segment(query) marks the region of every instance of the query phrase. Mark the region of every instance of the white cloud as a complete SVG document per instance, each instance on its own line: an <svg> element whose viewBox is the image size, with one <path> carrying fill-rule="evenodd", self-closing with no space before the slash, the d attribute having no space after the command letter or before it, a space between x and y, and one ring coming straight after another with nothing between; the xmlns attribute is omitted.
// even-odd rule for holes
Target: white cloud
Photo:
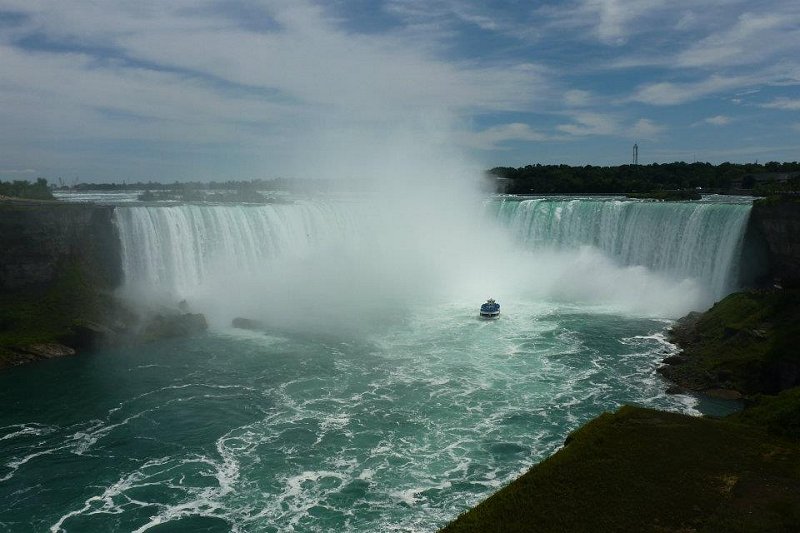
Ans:
<svg viewBox="0 0 800 533"><path fill-rule="evenodd" d="M557 125L556 129L571 136L577 137L592 136L613 136L640 139L654 139L667 128L647 118L640 118L632 123L617 115L608 114L585 111L571 114L573 123Z"/></svg>
<svg viewBox="0 0 800 533"><path fill-rule="evenodd" d="M184 1L148 4L146 9L138 5L73 2L61 2L33 16L51 34L121 48L130 57L165 67L199 73L237 84L279 91L306 104L328 106L364 114L382 114L390 107L396 112L422 107L448 107L454 109L514 109L526 105L535 97L542 82L540 68L524 63L483 67L465 62L443 61L430 54L438 36L429 34L427 40L408 40L402 32L364 35L348 33L338 28L335 20L329 19L323 9L307 2L269 2L262 4L281 29L272 32L256 33L234 25L227 19L200 14L187 16L187 9L197 3Z"/></svg>
<svg viewBox="0 0 800 533"><path fill-rule="evenodd" d="M676 59L676 66L685 67L706 67L719 68L723 66L754 64L792 49L797 50L797 39L800 35L800 11L795 9L776 12L767 10L759 13L742 13L735 24L720 31L714 32L693 43L679 54Z"/></svg>
<svg viewBox="0 0 800 533"><path fill-rule="evenodd" d="M564 95L564 102L567 106L574 107L581 107L589 105L592 99L592 93L584 90L568 90Z"/></svg>
<svg viewBox="0 0 800 533"><path fill-rule="evenodd" d="M553 79L545 68L527 61L480 62L445 58L439 53L449 33L403 27L383 33L358 34L348 31L319 5L306 1L266 1L258 4L275 28L256 32L214 12L220 5L211 1L138 2L73 0L50 3L4 0L4 8L28 14L24 27L0 28L0 62L3 66L0 95L0 149L18 154L14 165L29 165L43 154L33 146L57 140L119 140L180 145L181 149L228 146L250 151L253 158L280 172L281 164L326 129L348 128L380 133L399 124L416 127L423 133L431 117L440 117L442 125L476 112L522 111L546 96ZM12 44L21 34L46 35L49 42L78 44L77 52L24 50ZM64 152L52 167L72 158Z"/></svg>
<svg viewBox="0 0 800 533"><path fill-rule="evenodd" d="M753 78L744 76L738 77L728 77L713 75L699 82L685 83L659 82L640 86L634 93L631 100L654 105L672 105L681 104L692 101L721 92L749 86L756 82Z"/></svg>
<svg viewBox="0 0 800 533"><path fill-rule="evenodd" d="M165 167L180 153L189 161L213 150L229 160L249 160L249 168L285 172L286 162L311 148L315 139L341 131L359 131L368 139L398 127L428 135L435 119L451 137L437 140L485 150L504 150L515 141L592 142L591 136L655 137L678 131L673 117L651 121L637 104L678 106L714 96L754 103L754 99L732 93L770 86L774 99L761 107L797 111L798 101L791 92L800 80L800 5L794 0L764 0L757 9L743 0L633 0L566 0L539 7L510 2L507 7L470 0L386 0L371 7L380 12L377 29L352 11L356 4L313 0L264 0L230 4L212 0L103 0L0 0L0 9L26 15L10 24L0 24L0 151L4 168L58 168L63 162L80 166L96 146L138 143L140 160ZM103 155L109 167L122 157L135 164L138 158L116 147ZM476 117L499 126L464 134L461 126Z"/></svg>
<svg viewBox="0 0 800 533"><path fill-rule="evenodd" d="M663 126L659 125L649 119L641 118L633 126L629 136L638 139L646 139L651 140L657 138L659 134L666 130Z"/></svg>
<svg viewBox="0 0 800 533"><path fill-rule="evenodd" d="M714 115L716 116L706 118L702 122L706 124L710 124L713 126L726 126L731 123L731 117L723 115Z"/></svg>
<svg viewBox="0 0 800 533"><path fill-rule="evenodd" d="M460 137L460 141L463 145L474 148L485 150L489 150L501 148L503 143L510 141L541 141L548 140L547 136L532 129L528 124L520 123L512 123L494 126L478 132L461 133Z"/></svg>
<svg viewBox="0 0 800 533"><path fill-rule="evenodd" d="M574 122L569 124L562 124L557 126L557 130L575 136L600 135L609 135L616 134L619 130L619 121L616 117L611 115L592 112L582 112L572 114L571 117Z"/></svg>
<svg viewBox="0 0 800 533"><path fill-rule="evenodd" d="M761 107L775 109L796 111L800 110L800 98L795 98L779 97L767 103L761 104Z"/></svg>
<svg viewBox="0 0 800 533"><path fill-rule="evenodd" d="M633 1L611 0L577 0L579 1L556 5L551 5L540 8L537 12L551 28L558 30L576 30L589 29L593 37L606 45L619 46L625 44L638 30L635 22L643 17L647 16L658 10L665 4L665 0L641 0Z"/></svg>

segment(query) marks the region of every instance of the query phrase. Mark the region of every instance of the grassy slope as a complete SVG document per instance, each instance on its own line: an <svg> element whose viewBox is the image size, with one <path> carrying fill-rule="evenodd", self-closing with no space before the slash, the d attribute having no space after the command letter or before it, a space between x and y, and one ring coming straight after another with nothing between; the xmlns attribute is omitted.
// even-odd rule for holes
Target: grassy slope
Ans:
<svg viewBox="0 0 800 533"><path fill-rule="evenodd" d="M77 264L63 265L60 278L51 286L40 290L28 289L0 296L0 367L10 364L18 357L13 347L37 343L64 342L69 339L73 324L83 321L96 321L107 315L112 306L111 298L97 290L90 279Z"/></svg>
<svg viewBox="0 0 800 533"><path fill-rule="evenodd" d="M573 433L566 447L443 529L443 533L549 531L793 531L800 523L800 443L769 434L759 427L727 421L691 417L639 408L624 407L614 414L604 414Z"/></svg>
<svg viewBox="0 0 800 533"><path fill-rule="evenodd" d="M690 388L722 387L735 389L745 394L764 392L775 393L793 384L781 385L781 368L800 366L800 352L797 348L797 341L800 337L800 290L778 290L774 291L751 291L732 294L716 304L696 321L675 327L673 338L683 349L688 362L667 368L663 373L668 378Z"/></svg>
<svg viewBox="0 0 800 533"><path fill-rule="evenodd" d="M728 417L729 420L758 426L775 435L800 441L800 387L795 387L775 396L764 395L756 398L753 405L741 412Z"/></svg>

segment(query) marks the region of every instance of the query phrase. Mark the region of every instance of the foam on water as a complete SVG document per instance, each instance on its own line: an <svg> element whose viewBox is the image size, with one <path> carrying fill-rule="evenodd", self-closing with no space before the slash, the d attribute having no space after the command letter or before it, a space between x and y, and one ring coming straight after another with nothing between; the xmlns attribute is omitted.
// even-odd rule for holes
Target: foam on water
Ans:
<svg viewBox="0 0 800 533"><path fill-rule="evenodd" d="M695 266L682 271L642 245L635 254L621 254L586 232L579 204L551 205L550 231L556 236L549 245L518 236L518 244L502 238L466 255L452 226L455 243L440 254L431 236L408 238L390 231L388 244L369 225L384 227L386 213L375 213L373 203L316 201L291 205L128 207L117 209L128 294L155 292L212 314L214 328L210 334L60 360L0 375L0 401L16 407L0 414L0 522L11 529L63 531L111 530L148 531L167 524L176 530L291 531L430 531L440 527L559 448L570 431L602 412L628 403L697 414L694 398L667 395L655 369L674 348L662 335L669 319L702 302L691 295L693 290L730 278L732 266L708 269L709 256L688 254ZM266 320L269 334L230 329L230 318L242 315ZM278 298L309 312L310 317L257 314ZM497 321L477 320L477 306L490 294L504 305ZM522 226L522 212L493 214L505 227L487 223L493 236ZM693 228L716 227L717 210L697 209ZM712 260L733 261L736 238L726 236ZM628 207L623 203L592 208L623 212L652 209L656 219L665 216L662 207ZM41 383L35 403L23 401L29 382ZM616 231L640 227L620 213ZM732 209L730 223L737 225L748 211ZM423 257L395 253L399 243ZM481 260L486 249L492 251L489 273ZM677 218L693 218L678 207Z"/></svg>
<svg viewBox="0 0 800 533"><path fill-rule="evenodd" d="M569 431L598 413L627 401L687 412L694 408L680 397L666 397L654 371L667 346L660 336L664 322L607 315L599 316L550 304L515 302L515 315L492 322L476 320L474 308L455 304L414 308L405 320L368 338L262 337L223 334L135 351L98 354L87 371L66 375L70 379L97 381L108 374L129 376L114 386L121 399L109 403L99 417L96 410L63 425L5 424L0 446L25 438L25 427L42 432L41 439L2 456L28 460L14 467L0 489L28 484L43 470L77 462L96 466L76 473L82 480L75 486L54 488L51 504L34 512L40 528L57 532L112 528L143 532L169 522L179 529L186 520L211 520L239 531L429 531L435 529L557 449ZM12 500L0 519L9 524L31 510L29 500ZM73 402L62 396L44 402Z"/></svg>

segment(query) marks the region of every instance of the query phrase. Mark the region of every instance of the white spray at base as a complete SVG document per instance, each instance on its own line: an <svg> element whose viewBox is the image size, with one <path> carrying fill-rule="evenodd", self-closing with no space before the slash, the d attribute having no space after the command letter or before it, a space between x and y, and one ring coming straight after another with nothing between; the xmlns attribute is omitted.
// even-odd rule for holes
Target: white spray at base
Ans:
<svg viewBox="0 0 800 533"><path fill-rule="evenodd" d="M553 300L571 304L598 306L625 313L672 317L706 306L734 288L736 264L749 206L685 204L666 207L653 203L573 200L559 218L527 219L526 205L517 205L505 224L477 206L462 222L438 216L433 205L427 214L419 205L397 210L383 195L356 199L306 200L287 205L192 205L121 207L115 211L122 241L126 295L140 303L174 303L184 299L219 325L228 324L233 317L246 316L284 327L340 328L423 302L436 303L448 301L478 303L488 295L508 304L519 299ZM590 218L599 203L600 209L636 212L634 217L618 215L613 223Z"/></svg>
<svg viewBox="0 0 800 533"><path fill-rule="evenodd" d="M299 199L290 204L240 205L118 206L116 216L121 238L125 282L123 294L141 305L174 304L185 299L192 310L204 313L215 326L227 326L237 315L259 320L270 326L308 331L368 330L383 320L395 320L407 310L428 305L453 304L475 310L486 297L499 299L505 312L513 312L514 302L546 301L642 316L677 317L692 309L702 309L734 288L736 263L750 207L746 205L709 206L700 202L672 206L640 201L590 200L517 202L490 200L480 188L480 169L443 150L441 145L394 137L380 147L370 144L370 154L342 154L341 164L324 167L333 175L356 177L370 183L371 193ZM349 139L331 147L331 152L368 142L363 139Z"/></svg>

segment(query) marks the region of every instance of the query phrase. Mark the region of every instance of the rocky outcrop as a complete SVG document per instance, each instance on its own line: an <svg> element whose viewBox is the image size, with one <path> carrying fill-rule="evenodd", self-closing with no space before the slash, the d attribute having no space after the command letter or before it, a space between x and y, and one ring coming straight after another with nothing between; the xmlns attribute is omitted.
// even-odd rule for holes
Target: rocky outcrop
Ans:
<svg viewBox="0 0 800 533"><path fill-rule="evenodd" d="M731 294L704 313L693 313L678 321L670 331L670 340L682 349L681 354L667 357L658 372L681 388L672 388L671 392L686 390L727 399L737 399L743 395L752 395L761 393L774 394L800 385L800 357L795 344L800 335L800 292L789 289L772 289L742 292Z"/></svg>
<svg viewBox="0 0 800 533"><path fill-rule="evenodd" d="M204 314L181 313L179 314L160 314L153 317L147 322L142 331L141 336L141 340L150 341L168 338L192 336L204 332L209 328Z"/></svg>
<svg viewBox="0 0 800 533"><path fill-rule="evenodd" d="M267 329L266 324L257 320L246 318L241 317L237 317L232 320L232 327L239 329L249 330L254 331L263 331Z"/></svg>
<svg viewBox="0 0 800 533"><path fill-rule="evenodd" d="M0 206L0 367L73 354L77 351L93 348L105 342L119 317L124 315L122 307L112 294L122 279L119 238L113 220L113 207L88 204L70 204L53 201L3 200Z"/></svg>
<svg viewBox="0 0 800 533"><path fill-rule="evenodd" d="M100 289L112 289L121 282L122 276L119 238L113 220L113 207L96 205L38 201L17 201L0 201L0 293L44 286L54 283L66 263L79 264L86 273L91 274L92 283Z"/></svg>
<svg viewBox="0 0 800 533"><path fill-rule="evenodd" d="M771 198L755 202L751 214L751 227L762 236L767 245L772 276L783 286L800 286L800 198Z"/></svg>

